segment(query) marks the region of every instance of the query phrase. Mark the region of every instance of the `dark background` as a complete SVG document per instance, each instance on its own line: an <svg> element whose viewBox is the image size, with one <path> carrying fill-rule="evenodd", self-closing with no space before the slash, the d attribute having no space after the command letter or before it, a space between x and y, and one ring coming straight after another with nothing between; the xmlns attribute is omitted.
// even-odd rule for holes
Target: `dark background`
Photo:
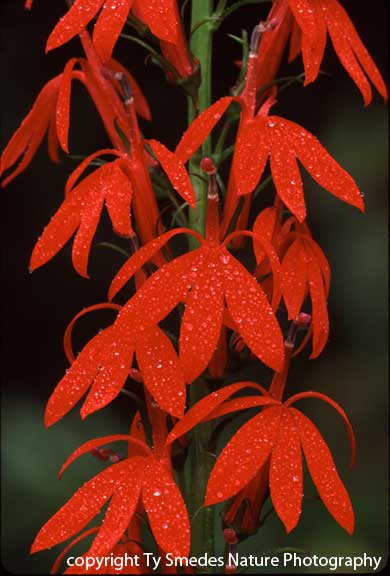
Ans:
<svg viewBox="0 0 390 576"><path fill-rule="evenodd" d="M365 553L387 557L387 286L387 109L374 90L374 102L365 110L360 93L339 63L329 42L322 68L332 76L321 76L315 84L304 89L296 84L281 95L275 112L299 123L317 135L333 156L353 175L364 194L368 213L364 216L315 186L309 178L306 193L310 228L327 255L333 272L329 305L332 333L327 347L319 359L294 364L288 383L290 393L311 388L328 394L340 402L351 418L358 440L357 468L349 472L347 437L339 417L328 407L309 400L300 406L316 421L334 452L338 468L353 500L358 524L353 538L346 536L318 501L307 499L299 527L288 537L279 519L272 516L259 535L246 541L240 553L267 553L281 546L293 546L315 554L346 555ZM55 477L64 459L78 445L91 437L127 431L130 399L118 398L112 405L81 423L77 409L48 431L42 423L45 401L67 367L61 344L65 326L80 308L105 300L108 284L124 258L104 248L93 248L90 259L90 281L78 277L71 265L69 245L45 267L30 275L28 269L29 258L36 239L62 201L64 180L76 163L68 159L58 166L50 163L44 144L28 169L2 192L2 379L2 457L2 561L6 569L17 574L47 572L58 549L29 557L29 547L38 529L58 509L81 483L102 467L91 458L76 463L61 482ZM82 53L77 40L45 56L44 51L47 36L64 11L63 1L36 0L31 14L24 11L22 0L8 0L2 3L2 146L6 144L46 81L60 72L68 58ZM150 63L144 68L145 52L123 41L115 54L132 71L144 90L152 109L153 125L142 124L146 135L158 138L173 149L185 127L186 99L164 81L163 73ZM239 46L227 37L227 33L239 34L242 26L249 30L267 13L268 5L246 7L227 20L217 34L214 58L214 100L227 93L238 72L232 62L240 58ZM364 42L386 78L386 18L385 1L359 2L343 1ZM92 104L83 90L76 86L73 91L70 146L74 154L88 154L108 143ZM95 318L81 321L75 337L79 347L100 327L113 320L112 312L99 312ZM107 221L100 228L96 240L115 240ZM285 65L281 74L298 74L303 69L300 60L289 67ZM307 496L315 494L313 484L308 485Z"/></svg>

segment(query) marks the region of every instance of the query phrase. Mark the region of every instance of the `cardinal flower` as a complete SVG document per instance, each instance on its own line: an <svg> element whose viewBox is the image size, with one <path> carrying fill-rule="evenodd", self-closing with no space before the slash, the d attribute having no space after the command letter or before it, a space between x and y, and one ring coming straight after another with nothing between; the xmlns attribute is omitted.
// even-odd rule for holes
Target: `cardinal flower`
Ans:
<svg viewBox="0 0 390 576"><path fill-rule="evenodd" d="M263 106L253 121L247 123L240 132L237 140L232 169L238 195L251 193L257 185L263 172L269 155L272 177L279 197L287 207L297 218L301 222L306 218L306 212L302 182L297 162L297 157L317 183L343 201L364 211L364 203L359 190L353 179L330 155L320 143L317 138L296 123L277 116L269 116L268 111L274 101L271 97Z"/></svg>
<svg viewBox="0 0 390 576"><path fill-rule="evenodd" d="M223 324L227 322L227 316L231 317L236 331L240 333L251 351L266 364L278 372L283 367L283 344L281 331L270 304L261 287L245 268L227 249L230 241L239 234L252 236L251 232L238 232L227 236L223 242L219 241L218 195L209 193L205 239L185 228L170 231L143 247L123 265L112 282L109 293L111 300L135 272L175 235L183 233L193 234L202 245L193 251L176 258L161 268L149 278L128 304L133 307L138 301L146 316L160 314L160 321L180 302L185 302L185 310L181 323L179 344L180 358L187 382L191 382L205 370L216 348ZM263 247L270 261L275 280L274 303L278 301L278 284L279 262L270 244L263 243ZM122 311L125 315L126 305ZM224 312L225 304L228 314ZM169 293L166 287L168 281Z"/></svg>
<svg viewBox="0 0 390 576"><path fill-rule="evenodd" d="M172 475L153 454L146 444L135 438L125 435L117 435L90 440L78 448L67 460L60 471L60 476L75 459L97 447L121 440L128 441L132 448L133 456L108 467L83 485L68 501L41 529L35 539L31 549L32 553L57 545L81 531L100 511L106 502L110 500L104 519L87 554L91 556L106 556L123 536L132 519L138 503L141 502L147 514L150 526L157 543L162 550L175 556L187 556L189 552L190 538L190 529L188 516L182 496L173 479Z"/></svg>
<svg viewBox="0 0 390 576"><path fill-rule="evenodd" d="M102 101L101 89L87 60L83 58L72 58L67 63L62 74L58 75L47 83L40 92L32 108L12 137L1 156L1 174L13 166L21 159L14 171L3 181L2 186L6 185L28 167L46 132L48 133L48 149L50 158L55 162L59 161L58 151L60 146L65 152L69 152L68 145L68 137L70 121L70 110L71 88L72 81L76 79L86 87L100 113L108 133L114 133L114 122L123 115L123 110L118 114L117 106L111 103L111 107ZM128 71L115 61L111 60L108 66L114 71L119 71L125 75L133 93L137 112L146 118L150 118L150 112L146 101L137 83ZM75 70L76 65L80 66L82 70ZM110 84L108 78L101 81ZM124 123L119 120L122 127Z"/></svg>
<svg viewBox="0 0 390 576"><path fill-rule="evenodd" d="M168 336L157 326L160 316L156 309L152 310L153 304L142 301L143 285L137 293L142 293L136 302L133 298L120 312L115 322L90 340L74 361L54 390L48 401L45 412L45 426L51 426L69 412L90 388L81 410L82 419L107 405L119 394L125 383L135 354L145 386L155 400L165 411L174 416L180 417L184 414L185 396L185 381L176 352ZM70 326L82 315L96 309L102 305L96 305L84 310L75 317Z"/></svg>
<svg viewBox="0 0 390 576"><path fill-rule="evenodd" d="M329 323L327 307L327 298L329 293L330 277L330 268L325 255L320 247L313 238L306 223L300 224L294 217L290 217L281 225L278 216L278 210L274 207L268 207L259 214L253 226L254 233L265 241L271 242L281 261L281 295L284 300L290 321L297 318L309 293L311 301L313 345L312 358L317 357L322 351L327 341L329 333ZM269 265L265 258L265 254L255 242L253 246L257 263L256 276L269 275L270 271ZM267 282L269 278L264 283L267 289Z"/></svg>
<svg viewBox="0 0 390 576"><path fill-rule="evenodd" d="M355 453L355 440L351 425L343 409L328 396L315 392L305 392L292 396L283 404L266 393L262 396L246 396L226 401L232 395L247 386L256 387L254 383L243 382L228 386L204 398L190 409L181 421L176 424L169 436L167 442L169 444L201 422L216 418L234 411L262 405L262 411L243 425L233 436L219 456L209 478L205 500L206 506L227 500L244 488L264 466L269 464L269 481L270 495L276 512L289 532L297 525L301 513L303 481L302 476L302 449L311 476L321 499L331 515L351 535L354 528L354 514L348 494L338 474L332 456L326 443L315 425L301 412L291 406L302 398L318 398L330 404L342 417L346 424L351 444L352 458L353 464Z"/></svg>
<svg viewBox="0 0 390 576"><path fill-rule="evenodd" d="M152 2L143 0L75 0L69 10L60 20L48 38L46 49L48 51L63 45L83 30L97 16L93 34L93 42L104 63L110 59L115 45L125 24L130 11L147 25L155 36L160 39L164 55L175 67L182 77L188 76L192 73L193 67L188 51L178 9L176 0L156 0Z"/></svg>
<svg viewBox="0 0 390 576"><path fill-rule="evenodd" d="M104 203L106 204L115 232L122 236L131 237L133 233L130 218L130 205L135 202L137 219L151 217L150 206L141 211L144 190L140 186L144 180L140 181L140 176L144 175L139 163L126 154L113 150L105 149L88 156L71 175L68 180L65 200L46 228L34 248L30 263L30 269L34 270L49 261L65 244L77 230L73 245L72 256L73 265L80 275L88 278L87 267L91 244L99 222ZM178 192L190 205L194 205L194 193L188 175L182 163L159 142L152 140L147 142L165 170L169 179ZM77 181L90 162L105 153L118 157L112 162L107 162L90 174L75 186ZM151 239L147 234L146 239Z"/></svg>

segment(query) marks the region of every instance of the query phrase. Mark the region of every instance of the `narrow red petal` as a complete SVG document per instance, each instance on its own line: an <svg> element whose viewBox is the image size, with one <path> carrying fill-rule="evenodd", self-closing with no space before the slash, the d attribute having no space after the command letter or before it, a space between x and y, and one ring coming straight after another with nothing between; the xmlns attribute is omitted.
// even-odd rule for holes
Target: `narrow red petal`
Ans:
<svg viewBox="0 0 390 576"><path fill-rule="evenodd" d="M283 121L286 132L286 139L306 169L317 183L321 186L344 202L356 207L364 213L364 203L360 191L352 177L340 166L321 144L316 137L309 133L302 127L290 121L284 120Z"/></svg>
<svg viewBox="0 0 390 576"><path fill-rule="evenodd" d="M302 32L301 39L302 55L305 72L305 86L312 82L317 78L323 58L325 50L327 37L327 27L322 12L319 0L311 0L311 10L306 8L304 15L300 16L299 9L294 9L294 15ZM307 25L310 19L314 24L314 30L312 24Z"/></svg>
<svg viewBox="0 0 390 576"><path fill-rule="evenodd" d="M351 535L354 530L354 514L351 502L348 494L339 476L332 456L328 447L320 433L314 424L305 416L300 412L291 407L290 412L293 416L299 428L301 441L308 468L314 483L322 500L329 512L340 525Z"/></svg>
<svg viewBox="0 0 390 576"><path fill-rule="evenodd" d="M103 62L110 60L113 50L125 23L134 0L105 0L104 5L95 24L93 34L93 42L97 51Z"/></svg>
<svg viewBox="0 0 390 576"><path fill-rule="evenodd" d="M277 213L274 207L267 207L258 214L253 226L253 232L264 242L271 244L273 235L275 229ZM253 244L253 248L256 258L257 265L260 264L266 255L265 251L262 248L259 243L254 241Z"/></svg>
<svg viewBox="0 0 390 576"><path fill-rule="evenodd" d="M106 343L110 341L111 335L111 329L109 328L98 334L86 345L75 361L58 384L50 397L45 410L45 426L50 426L62 418L80 399L84 394L92 382L99 369L100 362Z"/></svg>
<svg viewBox="0 0 390 576"><path fill-rule="evenodd" d="M173 153L166 148L163 144L155 140L148 140L147 142L150 146L158 161L167 175L172 185L181 197L193 208L195 207L195 197L193 188L188 174L184 166L184 164L177 153Z"/></svg>
<svg viewBox="0 0 390 576"><path fill-rule="evenodd" d="M80 487L75 493L40 530L35 539L31 549L31 554L44 549L53 547L57 544L66 540L84 528L100 511L105 502L110 498L116 489L116 485L121 478L126 475L127 465L127 461L115 464L104 470Z"/></svg>
<svg viewBox="0 0 390 576"><path fill-rule="evenodd" d="M180 354L180 360L184 370L186 381L191 384L206 368L217 346L222 324L224 303L222 285L222 277L218 259L218 254L205 259L202 266L193 265L191 269L194 280L191 291L186 300L186 307L181 322L179 346Z"/></svg>
<svg viewBox="0 0 390 576"><path fill-rule="evenodd" d="M272 129L270 132L272 140L271 159L270 163L271 167L272 177L279 196L282 201L297 218L301 222L306 218L306 211L302 181L297 162L292 142L287 134L288 127L284 120L275 116L271 116L268 121L269 125Z"/></svg>
<svg viewBox="0 0 390 576"><path fill-rule="evenodd" d="M131 205L133 194L133 189L131 181L121 167L122 160L120 159L111 163L107 178L110 185L106 187L105 196L106 206L115 232L119 235L126 237L130 237L134 234L131 223Z"/></svg>
<svg viewBox="0 0 390 576"><path fill-rule="evenodd" d="M307 270L307 262L304 248L301 241L297 239L289 247L284 256L281 266L282 282L281 280L283 296L288 312L288 317L291 321L300 313L305 296L308 283Z"/></svg>
<svg viewBox="0 0 390 576"><path fill-rule="evenodd" d="M183 163L186 163L201 145L221 118L233 99L232 97L223 97L217 101L204 111L195 119L184 133L175 151L175 153Z"/></svg>
<svg viewBox="0 0 390 576"><path fill-rule="evenodd" d="M59 89L56 107L56 126L58 138L62 149L67 153L69 153L68 143L68 139L70 119L70 110L71 92L72 76L74 67L78 60L77 58L72 58L67 63L63 72Z"/></svg>
<svg viewBox="0 0 390 576"><path fill-rule="evenodd" d="M290 63L295 60L298 56L301 50L301 45L302 37L300 27L294 19L291 30L290 39L288 58L288 62Z"/></svg>
<svg viewBox="0 0 390 576"><path fill-rule="evenodd" d="M188 410L181 420L174 426L167 438L167 445L173 442L178 438L193 428L202 421L208 419L209 415L222 403L233 394L246 387L259 389L259 385L253 382L248 381L246 382L240 382L226 386L210 394L198 402Z"/></svg>
<svg viewBox="0 0 390 576"><path fill-rule="evenodd" d="M288 0L290 8L294 16L294 17L303 33L307 36L311 44L315 44L317 37L317 29L318 31L316 13L313 9L313 0Z"/></svg>
<svg viewBox="0 0 390 576"><path fill-rule="evenodd" d="M43 232L33 250L30 261L30 270L32 271L48 262L52 258L53 258L72 236L80 224L80 205L85 201L86 195L75 191L66 198Z"/></svg>
<svg viewBox="0 0 390 576"><path fill-rule="evenodd" d="M287 410L283 409L278 436L272 453L270 465L270 490L272 502L278 515L285 525L287 532L290 532L298 523L301 511L303 492L302 458L299 433L294 421Z"/></svg>
<svg viewBox="0 0 390 576"><path fill-rule="evenodd" d="M177 0L138 0L138 5L145 23L148 25L153 34L162 40L172 43L176 43L178 39L179 29L179 17L177 9L175 6Z"/></svg>
<svg viewBox="0 0 390 576"><path fill-rule="evenodd" d="M232 438L225 447L218 458L210 476L207 487L205 503L206 506L220 502L233 496L248 484L267 460L272 450L275 441L277 437L281 415L281 406L265 408L261 413L244 424Z"/></svg>
<svg viewBox="0 0 390 576"><path fill-rule="evenodd" d="M125 383L131 366L134 353L134 335L129 328L117 320L110 328L110 333L111 337L105 343L100 358L99 371L95 377L92 386L86 399L80 411L81 416L83 419L92 413L104 407L116 398Z"/></svg>
<svg viewBox="0 0 390 576"><path fill-rule="evenodd" d="M364 75L364 72L374 85L385 101L388 99L387 88L379 71L370 55L362 42L347 13L337 0L321 0L324 17L327 23L330 36L335 50L341 62L363 95L365 105L369 104L372 98L371 88Z"/></svg>
<svg viewBox="0 0 390 576"><path fill-rule="evenodd" d="M122 482L118 483L105 515L100 529L88 551L88 556L101 556L108 555L124 534L129 525L136 508L140 495L145 469L145 458L141 458L137 457L126 460L127 468L122 472L123 476Z"/></svg>
<svg viewBox="0 0 390 576"><path fill-rule="evenodd" d="M232 171L237 192L238 195L252 193L257 185L263 173L270 151L270 144L269 135L267 129L267 117L261 116L250 122L247 122L240 127L236 141L235 151L233 156Z"/></svg>
<svg viewBox="0 0 390 576"><path fill-rule="evenodd" d="M228 309L237 327L238 332L242 335L246 343L255 355L275 371L281 371L283 367L284 357L282 333L269 303L263 291L256 281L242 265L238 260L231 256L227 259L225 254L224 269L224 290Z"/></svg>
<svg viewBox="0 0 390 576"><path fill-rule="evenodd" d="M179 418L183 416L186 398L186 391L184 377L176 352L171 342L161 329L156 326L145 326L138 324L137 329L137 336L136 347L137 359L143 378L145 385L161 408L170 414Z"/></svg>
<svg viewBox="0 0 390 576"><path fill-rule="evenodd" d="M84 29L97 13L103 4L105 0L75 0L66 14L59 21L51 33L47 41L46 48L47 52L64 44Z"/></svg>
<svg viewBox="0 0 390 576"><path fill-rule="evenodd" d="M177 557L188 557L190 546L190 525L187 510L180 491L173 480L171 476L159 462L154 458L150 458L145 471L145 477L142 494L143 503L146 510L152 531L158 545L165 553L170 553Z"/></svg>
<svg viewBox="0 0 390 576"><path fill-rule="evenodd" d="M309 358L315 358L319 356L327 342L329 334L329 320L327 308L327 295L325 289L322 273L318 263L314 256L313 256L308 249L306 253L308 262L307 272L312 306L313 345L312 353Z"/></svg>

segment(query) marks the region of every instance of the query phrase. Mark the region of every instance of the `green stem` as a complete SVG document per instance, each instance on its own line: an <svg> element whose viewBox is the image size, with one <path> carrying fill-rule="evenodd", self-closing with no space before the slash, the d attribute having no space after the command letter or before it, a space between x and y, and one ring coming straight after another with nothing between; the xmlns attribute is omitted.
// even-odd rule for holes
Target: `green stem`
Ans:
<svg viewBox="0 0 390 576"><path fill-rule="evenodd" d="M212 78L212 38L215 24L210 19L213 13L213 4L212 0L193 0L191 10L191 29L195 31L192 35L190 45L193 55L198 59L201 73L201 80L198 92L197 97L188 99L188 120L190 124L198 113L210 106L211 102ZM207 184L198 178L192 178L196 199L196 208L189 211L189 226L203 235L205 230L206 207L207 201ZM189 169L190 173L202 175L199 165L200 159L211 154L211 140L209 136L204 142L199 152L193 156L189 163ZM203 22L201 26L198 25Z"/></svg>
<svg viewBox="0 0 390 576"><path fill-rule="evenodd" d="M190 511L192 522L192 539L191 554L198 557L205 553L214 554L214 507L203 508L203 503L207 483L214 461L207 452L210 442L212 430L212 424L204 423L193 430L193 442L191 447L189 468L191 492ZM211 105L212 89L212 38L216 23L210 19L213 13L213 0L193 0L191 10L191 30L193 30L190 45L192 52L199 62L201 75L201 80L197 95L188 101L188 120L190 124L197 114ZM204 235L205 230L208 184L200 168L200 161L202 157L211 155L211 141L210 137L205 140L200 150L189 162L189 169L196 198L196 208L189 210L189 227ZM192 405L209 393L207 385L203 380L199 379L189 388L189 400ZM193 249L196 244L190 245Z"/></svg>

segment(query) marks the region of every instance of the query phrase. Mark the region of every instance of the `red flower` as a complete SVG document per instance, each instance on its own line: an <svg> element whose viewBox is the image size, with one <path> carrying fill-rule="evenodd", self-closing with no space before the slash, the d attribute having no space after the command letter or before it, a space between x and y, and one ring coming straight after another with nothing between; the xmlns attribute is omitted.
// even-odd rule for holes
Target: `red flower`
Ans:
<svg viewBox="0 0 390 576"><path fill-rule="evenodd" d="M171 474L160 461L155 458L145 443L126 435L116 435L91 440L82 445L70 456L61 469L60 474L78 457L101 445L121 440L127 440L132 447L133 456L108 467L83 485L70 499L41 529L35 539L31 549L32 553L51 547L64 541L80 531L98 514L105 503L110 500L103 522L87 554L91 556L106 556L123 536L131 521L139 500L141 501L148 517L151 529L158 545L164 552L179 556L187 556L189 552L190 538L190 529L188 516L182 496L173 479Z"/></svg>
<svg viewBox="0 0 390 576"><path fill-rule="evenodd" d="M272 96L263 106L255 118L245 123L240 130L237 139L232 168L236 190L239 195L251 193L256 187L262 175L269 155L272 177L279 196L282 201L297 218L301 222L305 219L306 213L302 182L297 162L297 157L318 184L342 200L364 211L364 203L358 188L351 176L334 160L316 138L302 127L295 123L277 116L268 116L268 109L274 102Z"/></svg>
<svg viewBox="0 0 390 576"><path fill-rule="evenodd" d="M93 34L93 42L100 57L105 62L110 60L114 47L126 22L130 9L134 12L135 16L147 24L153 34L160 39L162 50L167 59L173 64L182 77L188 76L192 73L193 67L188 52L179 14L176 0L75 0L69 10L60 20L48 38L46 49L48 51L63 45L79 33L97 16Z"/></svg>
<svg viewBox="0 0 390 576"><path fill-rule="evenodd" d="M63 73L50 80L43 88L39 94L32 108L12 137L3 152L1 158L0 174L12 167L21 158L20 163L8 177L3 181L2 186L6 185L28 167L47 130L49 155L54 162L59 162L58 150L60 145L65 152L69 152L68 147L68 138L70 119L71 80L76 79L83 83L89 92L97 108L100 112L108 134L115 132L114 125L117 120L117 113L121 118L121 127L124 128L122 117L112 102L112 108L106 103L102 102L101 87L97 82L90 65L84 58L72 58L67 62ZM122 72L127 78L133 92L136 110L141 115L146 118L150 118L150 112L146 101L139 87L131 74L116 61L111 60L109 65L113 70ZM81 66L81 70L75 70L76 63ZM111 84L105 78L102 82Z"/></svg>
<svg viewBox="0 0 390 576"><path fill-rule="evenodd" d="M262 411L243 425L227 444L218 458L209 478L205 501L206 506L226 500L241 491L269 461L269 483L271 500L288 533L297 525L301 511L302 497L302 448L308 468L320 496L331 515L351 535L354 528L354 514L348 494L338 474L332 457L328 447L315 425L303 414L290 406L299 399L313 397L324 400L337 410L346 424L350 438L353 464L355 452L355 441L352 428L346 415L340 406L327 396L314 392L306 392L292 396L284 405L270 396L247 396L224 402L233 394L246 386L257 387L254 383L245 382L228 386L204 398L188 411L182 420L178 422L169 435L167 442L169 444L202 421L213 419L240 409L259 406L265 406Z"/></svg>
<svg viewBox="0 0 390 576"><path fill-rule="evenodd" d="M289 4L302 33L301 46L307 84L314 81L317 77L324 54L326 43L327 30L331 39L334 49L342 64L362 93L365 105L369 104L372 99L372 91L367 78L371 81L383 98L387 101L387 89L380 73L370 55L361 40L347 13L337 0L307 0L303 2L299 0L289 0Z"/></svg>
<svg viewBox="0 0 390 576"><path fill-rule="evenodd" d="M157 325L161 315L153 308L155 302L142 302L143 287L136 293L140 295L137 300L133 299L122 309L113 325L96 335L83 349L54 390L47 404L45 412L45 425L50 426L63 417L81 398L91 388L80 412L83 418L109 404L120 392L128 376L135 354L145 386L156 401L165 411L179 418L183 415L185 402L185 380L174 348L170 340ZM82 315L103 306L96 305L84 310L75 317L70 326L72 328L74 321ZM66 339L70 340L71 334L67 331ZM161 296L164 297L164 287L160 286L162 290Z"/></svg>
<svg viewBox="0 0 390 576"><path fill-rule="evenodd" d="M299 224L294 217L288 218L281 226L278 221L276 208L270 207L262 211L257 217L253 227L254 233L264 240L272 243L281 261L281 294L287 307L288 317L291 321L298 317L307 295L310 294L312 313L313 350L310 357L315 358L321 353L328 340L329 330L329 322L327 308L331 271L325 255L319 245L314 241L306 224ZM255 242L253 246L256 257L257 265L256 276L267 275L271 272L269 266L265 259L265 254Z"/></svg>
<svg viewBox="0 0 390 576"><path fill-rule="evenodd" d="M84 277L88 277L87 267L90 248L105 201L115 232L123 236L131 236L133 232L130 219L130 206L133 201L138 209L136 213L138 223L143 231L141 220L149 215L138 207L143 204L144 190L141 186L146 182L140 178L145 176L139 164L127 155L108 149L99 151L87 157L71 175L68 180L65 200L46 228L34 248L30 263L30 269L34 270L49 261L65 244L77 230L73 246L72 257L73 264L77 272ZM194 205L194 193L187 173L182 163L158 141L146 141L152 149L176 190L190 205ZM109 154L119 157L115 161L104 164L74 187L75 183L92 160L104 154ZM145 240L151 240L148 235Z"/></svg>
<svg viewBox="0 0 390 576"><path fill-rule="evenodd" d="M142 248L124 264L112 282L109 292L109 299L113 298L134 273L174 236L184 232L196 236L201 244L196 250L174 259L151 276L124 308L131 307L138 302L147 318L150 312L161 320L180 302L185 302L185 311L182 319L179 342L180 358L187 382L191 382L201 374L209 363L217 345L223 324L233 324L236 331L240 333L253 353L274 370L281 371L283 364L283 343L280 328L265 294L257 282L238 260L228 252L227 245L238 234L252 236L250 232L233 233L226 238L223 243L219 243L218 212L217 198L209 198L205 240L187 229L177 229L166 233ZM267 254L274 274L275 286L273 305L279 298L278 278L279 268L278 260L271 246L264 242L263 247ZM228 313L224 311L224 300ZM165 288L167 282L170 289Z"/></svg>

